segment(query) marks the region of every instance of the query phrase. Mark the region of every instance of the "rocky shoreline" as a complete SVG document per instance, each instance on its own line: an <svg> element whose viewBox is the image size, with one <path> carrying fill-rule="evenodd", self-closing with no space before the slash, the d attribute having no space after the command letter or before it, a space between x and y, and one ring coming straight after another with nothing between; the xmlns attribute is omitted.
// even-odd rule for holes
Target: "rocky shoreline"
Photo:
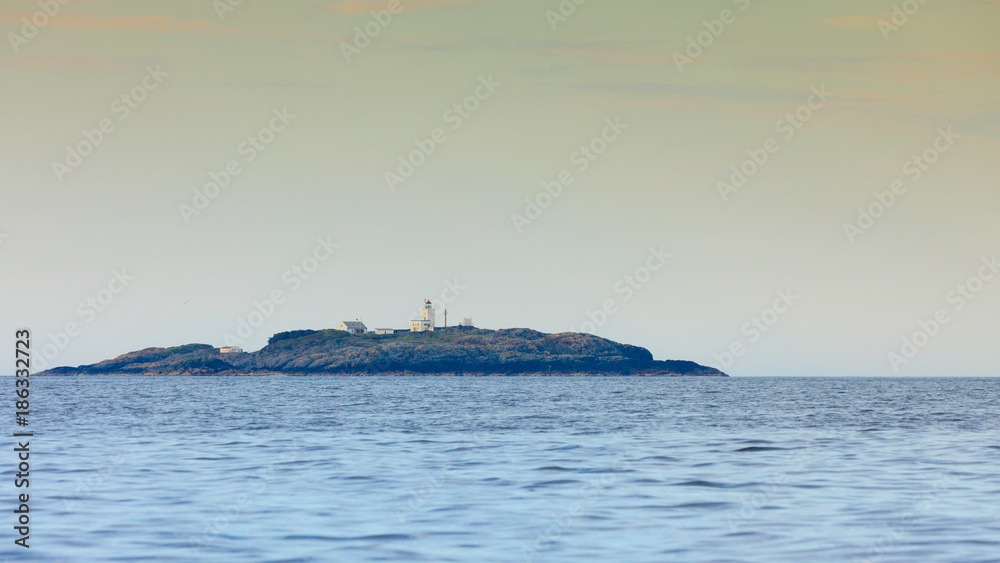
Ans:
<svg viewBox="0 0 1000 563"><path fill-rule="evenodd" d="M656 361L648 350L583 333L548 334L528 329L487 330L468 327L453 327L432 332L381 335L355 334L334 330L303 330L275 334L263 349L250 353L224 353L208 344L192 344L169 348L147 348L91 365L50 369L37 375L74 375L247 376L279 375L300 376L433 376L456 377L514 376L529 377L560 376L727 376L723 372L688 361Z"/></svg>

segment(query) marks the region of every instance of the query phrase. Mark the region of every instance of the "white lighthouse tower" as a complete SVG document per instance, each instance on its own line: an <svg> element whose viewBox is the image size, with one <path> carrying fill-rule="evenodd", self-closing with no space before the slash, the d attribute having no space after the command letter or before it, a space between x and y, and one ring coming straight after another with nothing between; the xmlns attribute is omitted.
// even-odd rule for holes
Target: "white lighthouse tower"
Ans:
<svg viewBox="0 0 1000 563"><path fill-rule="evenodd" d="M435 325L436 313L430 300L425 300L425 304L421 311L422 320L417 320L411 321L411 332L435 331Z"/></svg>

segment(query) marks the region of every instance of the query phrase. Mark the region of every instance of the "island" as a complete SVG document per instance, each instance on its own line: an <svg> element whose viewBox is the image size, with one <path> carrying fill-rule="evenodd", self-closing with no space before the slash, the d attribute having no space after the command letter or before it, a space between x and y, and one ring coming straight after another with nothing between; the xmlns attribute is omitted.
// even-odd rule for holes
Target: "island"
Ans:
<svg viewBox="0 0 1000 563"><path fill-rule="evenodd" d="M728 376L721 371L689 361L656 361L646 348L618 343L590 334L572 332L549 334L529 329L509 329L495 330L458 326L430 331L383 334L370 333L356 334L343 330L300 330L275 334L263 349L248 354L235 347L216 348L206 344L192 344L167 348L147 348L94 364L75 367L60 367L41 372L35 375L250 376L263 375L334 376Z"/></svg>

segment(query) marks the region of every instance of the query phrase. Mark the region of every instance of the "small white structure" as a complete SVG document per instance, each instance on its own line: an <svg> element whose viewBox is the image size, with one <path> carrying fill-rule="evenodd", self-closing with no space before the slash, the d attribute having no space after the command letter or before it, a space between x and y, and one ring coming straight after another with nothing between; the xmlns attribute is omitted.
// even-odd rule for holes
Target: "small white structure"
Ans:
<svg viewBox="0 0 1000 563"><path fill-rule="evenodd" d="M236 354L244 352L241 348L234 346L224 346L219 349L220 354Z"/></svg>
<svg viewBox="0 0 1000 563"><path fill-rule="evenodd" d="M473 327L473 322L471 317L463 317L461 324L462 327Z"/></svg>
<svg viewBox="0 0 1000 563"><path fill-rule="evenodd" d="M395 329L383 328L378 328L373 331L377 335L386 335L393 334L395 333Z"/></svg>
<svg viewBox="0 0 1000 563"><path fill-rule="evenodd" d="M366 326L360 321L342 321L335 329L348 332L352 334L364 334L367 330Z"/></svg>
<svg viewBox="0 0 1000 563"><path fill-rule="evenodd" d="M425 305L421 311L422 319L420 320L411 321L411 326L410 331L414 332L435 331L435 324L436 314L433 308L433 304L429 300L425 300Z"/></svg>

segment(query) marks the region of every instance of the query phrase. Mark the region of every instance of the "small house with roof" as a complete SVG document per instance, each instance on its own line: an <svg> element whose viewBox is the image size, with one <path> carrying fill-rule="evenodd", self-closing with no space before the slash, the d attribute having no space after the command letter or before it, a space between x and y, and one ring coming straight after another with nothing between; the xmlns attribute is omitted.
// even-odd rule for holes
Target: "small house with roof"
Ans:
<svg viewBox="0 0 1000 563"><path fill-rule="evenodd" d="M355 320L357 321L343 321L335 328L338 330L345 331L352 334L365 334L367 330L366 326L361 321Z"/></svg>

